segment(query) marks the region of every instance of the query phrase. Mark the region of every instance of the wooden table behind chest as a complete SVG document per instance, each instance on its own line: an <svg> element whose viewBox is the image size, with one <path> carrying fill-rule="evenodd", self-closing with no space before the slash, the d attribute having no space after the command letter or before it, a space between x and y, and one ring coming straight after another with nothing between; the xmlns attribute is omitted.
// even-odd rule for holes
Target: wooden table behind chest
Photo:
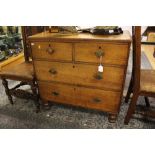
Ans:
<svg viewBox="0 0 155 155"><path fill-rule="evenodd" d="M40 96L45 104L49 101L53 101L57 103L61 103L68 104L104 111L109 113L109 121L114 122L119 111L123 90L124 85L127 66L128 61L129 51L131 40L130 36L128 32L117 36L97 36L89 34L70 34L66 35L44 32L30 37L31 46L33 58L35 73L38 83ZM99 73L98 68L99 64L103 65L103 72Z"/></svg>

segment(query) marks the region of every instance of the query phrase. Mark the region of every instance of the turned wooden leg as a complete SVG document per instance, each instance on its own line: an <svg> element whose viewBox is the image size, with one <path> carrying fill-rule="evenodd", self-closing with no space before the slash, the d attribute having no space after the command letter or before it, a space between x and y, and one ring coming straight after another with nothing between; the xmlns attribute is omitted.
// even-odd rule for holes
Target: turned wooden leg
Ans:
<svg viewBox="0 0 155 155"><path fill-rule="evenodd" d="M148 107L149 109L150 105L149 98L148 97L144 97L147 109Z"/></svg>
<svg viewBox="0 0 155 155"><path fill-rule="evenodd" d="M130 97L133 90L132 91L133 87L133 78L131 78L130 83L128 89L127 94L125 98L125 103L128 103Z"/></svg>
<svg viewBox="0 0 155 155"><path fill-rule="evenodd" d="M52 105L48 102L49 101L45 99L41 99L41 100L43 104L42 104L44 109L46 110L50 110L51 106Z"/></svg>
<svg viewBox="0 0 155 155"><path fill-rule="evenodd" d="M115 123L117 119L117 114L109 114L108 119L110 123Z"/></svg>
<svg viewBox="0 0 155 155"><path fill-rule="evenodd" d="M2 79L2 83L5 89L5 91L11 104L13 104L13 100L9 90L8 83L9 82L5 79Z"/></svg>
<svg viewBox="0 0 155 155"><path fill-rule="evenodd" d="M133 98L132 96L131 102L128 109L127 115L126 115L124 123L127 125L129 122L131 118L133 113L134 113L135 110L138 97L138 94L137 93L133 93Z"/></svg>
<svg viewBox="0 0 155 155"><path fill-rule="evenodd" d="M36 109L37 114L40 110L39 96L38 95L37 87L35 83L35 81L34 81L29 85L31 85L31 89L34 97L34 100L36 108Z"/></svg>

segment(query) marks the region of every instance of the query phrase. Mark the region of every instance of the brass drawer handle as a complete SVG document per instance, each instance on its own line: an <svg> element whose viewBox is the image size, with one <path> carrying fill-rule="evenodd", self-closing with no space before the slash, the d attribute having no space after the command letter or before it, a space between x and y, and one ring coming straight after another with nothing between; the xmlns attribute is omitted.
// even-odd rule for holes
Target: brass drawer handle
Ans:
<svg viewBox="0 0 155 155"><path fill-rule="evenodd" d="M101 101L102 100L98 98L94 98L93 101L96 103L100 103Z"/></svg>
<svg viewBox="0 0 155 155"><path fill-rule="evenodd" d="M59 96L59 93L57 92L52 92L52 95L57 96Z"/></svg>
<svg viewBox="0 0 155 155"><path fill-rule="evenodd" d="M52 69L49 70L49 74L50 73L54 75L58 73L57 72L56 70L52 68Z"/></svg>
<svg viewBox="0 0 155 155"><path fill-rule="evenodd" d="M95 74L95 78L98 80L104 79L103 78L103 73L102 72L98 72Z"/></svg>
<svg viewBox="0 0 155 155"><path fill-rule="evenodd" d="M96 57L101 58L99 57L104 56L104 51L99 49L99 50L95 52Z"/></svg>
<svg viewBox="0 0 155 155"><path fill-rule="evenodd" d="M53 54L54 52L54 48L53 50L50 44L49 43L48 49L47 47L46 52L50 53L48 54Z"/></svg>

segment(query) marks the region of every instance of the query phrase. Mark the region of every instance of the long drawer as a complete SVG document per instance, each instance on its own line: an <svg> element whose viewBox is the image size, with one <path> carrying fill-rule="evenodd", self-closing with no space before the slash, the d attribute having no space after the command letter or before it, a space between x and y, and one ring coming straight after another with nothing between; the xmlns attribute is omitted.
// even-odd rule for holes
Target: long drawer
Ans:
<svg viewBox="0 0 155 155"><path fill-rule="evenodd" d="M102 63L105 64L123 65L127 65L126 64L128 57L128 46L127 44L107 43L76 43L75 46L75 61L85 62L98 63L99 63L100 59L98 56L98 52L102 51L103 56Z"/></svg>
<svg viewBox="0 0 155 155"><path fill-rule="evenodd" d="M97 89L92 89L83 87L64 85L66 84L60 84L44 82L39 82L39 91L42 99L45 99L50 101L62 103L75 105L85 107L91 108L99 110L117 112L120 100L120 92L105 91Z"/></svg>
<svg viewBox="0 0 155 155"><path fill-rule="evenodd" d="M116 90L120 91L122 88L123 79L124 75L124 68L105 66L104 69L103 73L100 75L98 75L98 66L96 65L77 64L67 63L54 62L40 61L34 61L36 74L37 80L44 81L49 81L60 82L78 85L88 86L92 86L98 88L103 88Z"/></svg>
<svg viewBox="0 0 155 155"><path fill-rule="evenodd" d="M72 44L70 43L64 43L48 42L33 42L35 43L31 43L33 58L36 59L40 59L57 60L63 60L72 61Z"/></svg>

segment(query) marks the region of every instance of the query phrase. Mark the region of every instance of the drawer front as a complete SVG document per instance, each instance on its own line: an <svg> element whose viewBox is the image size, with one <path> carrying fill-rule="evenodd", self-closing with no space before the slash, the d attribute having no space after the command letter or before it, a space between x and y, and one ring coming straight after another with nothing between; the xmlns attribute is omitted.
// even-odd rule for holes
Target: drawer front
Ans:
<svg viewBox="0 0 155 155"><path fill-rule="evenodd" d="M104 67L104 70L102 74L100 75L98 75L97 69L98 71L98 66L92 65L79 64L63 63L54 62L38 61L34 61L37 79L39 80L48 81L62 82L67 83L78 85L91 86L98 88L104 88L108 89L121 90L123 81L124 73L124 68L114 67ZM101 75L101 79L100 77Z"/></svg>
<svg viewBox="0 0 155 155"><path fill-rule="evenodd" d="M96 89L92 89L83 87L72 86L61 84L49 83L43 82L39 82L39 88L41 97L44 99L56 102L65 103L81 106L94 109L106 111L117 112L120 101L120 92L105 91Z"/></svg>
<svg viewBox="0 0 155 155"><path fill-rule="evenodd" d="M36 42L31 44L33 57L35 59L40 59L57 60L63 60L72 61L72 44L70 43L64 43L48 42Z"/></svg>
<svg viewBox="0 0 155 155"><path fill-rule="evenodd" d="M103 54L102 63L105 64L123 65L127 65L126 64L128 57L128 44L120 44L100 43L79 43L75 44L75 61L86 62L99 63L100 59L98 56L98 54L101 50Z"/></svg>
<svg viewBox="0 0 155 155"><path fill-rule="evenodd" d="M77 98L79 98L78 102L81 102L87 104L85 105L88 109L89 108L100 110L111 112L117 112L118 110L119 105L120 101L120 97L121 93L120 92L106 91L97 89L93 89L81 87L76 87L76 93L75 93Z"/></svg>
<svg viewBox="0 0 155 155"><path fill-rule="evenodd" d="M56 102L69 104L76 105L76 104L81 106L85 107L85 103L79 102L76 101L75 91L75 87L62 84L58 84L45 82L38 82L39 87L39 91L41 98L49 101L53 101Z"/></svg>

